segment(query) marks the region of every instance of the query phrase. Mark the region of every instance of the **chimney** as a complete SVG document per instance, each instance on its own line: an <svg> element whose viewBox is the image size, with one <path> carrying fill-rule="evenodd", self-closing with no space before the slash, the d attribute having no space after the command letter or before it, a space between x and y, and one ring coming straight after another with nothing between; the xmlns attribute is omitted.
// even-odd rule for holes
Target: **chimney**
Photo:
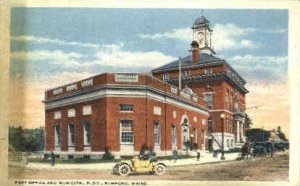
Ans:
<svg viewBox="0 0 300 186"><path fill-rule="evenodd" d="M198 62L200 58L199 45L197 41L192 41L191 45L192 59L192 63L198 63Z"/></svg>

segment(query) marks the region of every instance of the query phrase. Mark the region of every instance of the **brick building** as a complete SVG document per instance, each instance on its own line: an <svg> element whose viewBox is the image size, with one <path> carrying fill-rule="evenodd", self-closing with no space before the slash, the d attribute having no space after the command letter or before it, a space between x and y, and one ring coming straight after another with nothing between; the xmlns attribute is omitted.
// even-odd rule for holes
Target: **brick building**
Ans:
<svg viewBox="0 0 300 186"><path fill-rule="evenodd" d="M201 97L204 97L208 104L210 115L208 119L209 139L209 149L221 149L222 145L222 141L221 137L224 123L224 149L227 150L241 145L241 143L245 141L245 130L247 127L244 122L246 105L245 95L249 92L245 87L246 81L223 59L216 57L212 45L212 31L209 21L204 17L202 16L196 20L192 26L193 34L193 38L190 50L191 54L181 59L172 62L152 70L152 75L175 86L181 87L181 86L190 88L196 94Z"/></svg>
<svg viewBox="0 0 300 186"><path fill-rule="evenodd" d="M115 156L137 154L144 144L153 149L159 155L170 155L173 147L175 146L181 151L187 149L183 142L188 141L192 144L196 143L199 149L206 150L208 145L207 136L208 128L207 123L208 115L207 102L197 96L189 89L180 90L176 87L160 80L152 76L140 74L120 74L106 73L46 91L45 95L46 137L46 152L52 151L63 156L71 155L76 156L81 156L86 155L98 157L102 155L107 147Z"/></svg>
<svg viewBox="0 0 300 186"><path fill-rule="evenodd" d="M46 91L45 96L46 134L46 152L53 151L62 155L81 155L97 156L102 155L107 147L116 156L137 154L144 144L153 149L159 155L170 155L173 148L177 147L180 151L185 151L186 147L184 142L188 141L192 144L197 144L197 148L202 150L221 149L222 145L221 135L224 131L224 149L228 150L242 144L245 139L245 125L246 95L248 91L245 87L246 81L223 59L216 57L212 45L212 31L208 20L202 16L194 22L192 27L193 33L190 55L152 70L152 76L141 74L120 74L106 73Z"/></svg>

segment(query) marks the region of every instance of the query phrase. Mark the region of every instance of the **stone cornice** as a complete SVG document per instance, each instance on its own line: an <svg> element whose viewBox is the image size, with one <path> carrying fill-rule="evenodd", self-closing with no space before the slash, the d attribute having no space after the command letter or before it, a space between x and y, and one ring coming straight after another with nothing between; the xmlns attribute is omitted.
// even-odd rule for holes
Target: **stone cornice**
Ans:
<svg viewBox="0 0 300 186"><path fill-rule="evenodd" d="M234 85L240 91L244 93L248 93L249 91L245 88L243 84L234 79L230 74L231 73L225 72L221 72L223 73L214 73L206 74L198 76L193 76L182 79L183 84L184 83L195 82L204 82L210 80L224 80ZM168 80L169 83L174 84L178 83L178 79L171 79L173 80Z"/></svg>

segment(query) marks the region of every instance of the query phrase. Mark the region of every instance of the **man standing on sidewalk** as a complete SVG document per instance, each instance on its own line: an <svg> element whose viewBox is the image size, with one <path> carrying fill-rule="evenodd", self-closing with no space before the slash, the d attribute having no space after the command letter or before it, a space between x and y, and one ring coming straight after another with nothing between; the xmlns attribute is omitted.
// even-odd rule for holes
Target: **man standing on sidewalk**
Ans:
<svg viewBox="0 0 300 186"><path fill-rule="evenodd" d="M197 161L200 161L200 149L198 149L197 152Z"/></svg>
<svg viewBox="0 0 300 186"><path fill-rule="evenodd" d="M174 163L177 161L178 155L177 147L175 146L172 151L172 155L173 157Z"/></svg>
<svg viewBox="0 0 300 186"><path fill-rule="evenodd" d="M50 155L51 159L51 165L54 166L55 164L55 155L52 150Z"/></svg>

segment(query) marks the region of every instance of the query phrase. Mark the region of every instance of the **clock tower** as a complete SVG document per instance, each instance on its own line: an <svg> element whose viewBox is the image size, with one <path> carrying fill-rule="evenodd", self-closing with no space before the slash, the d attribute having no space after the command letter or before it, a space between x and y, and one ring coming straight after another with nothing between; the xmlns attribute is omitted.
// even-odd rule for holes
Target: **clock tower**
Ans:
<svg viewBox="0 0 300 186"><path fill-rule="evenodd" d="M197 18L194 23L192 27L193 33L193 42L195 41L198 43L200 52L202 53L202 52L210 54L215 54L215 51L213 50L212 43L212 34L213 30L210 27L209 21L203 16L202 16L198 18Z"/></svg>

